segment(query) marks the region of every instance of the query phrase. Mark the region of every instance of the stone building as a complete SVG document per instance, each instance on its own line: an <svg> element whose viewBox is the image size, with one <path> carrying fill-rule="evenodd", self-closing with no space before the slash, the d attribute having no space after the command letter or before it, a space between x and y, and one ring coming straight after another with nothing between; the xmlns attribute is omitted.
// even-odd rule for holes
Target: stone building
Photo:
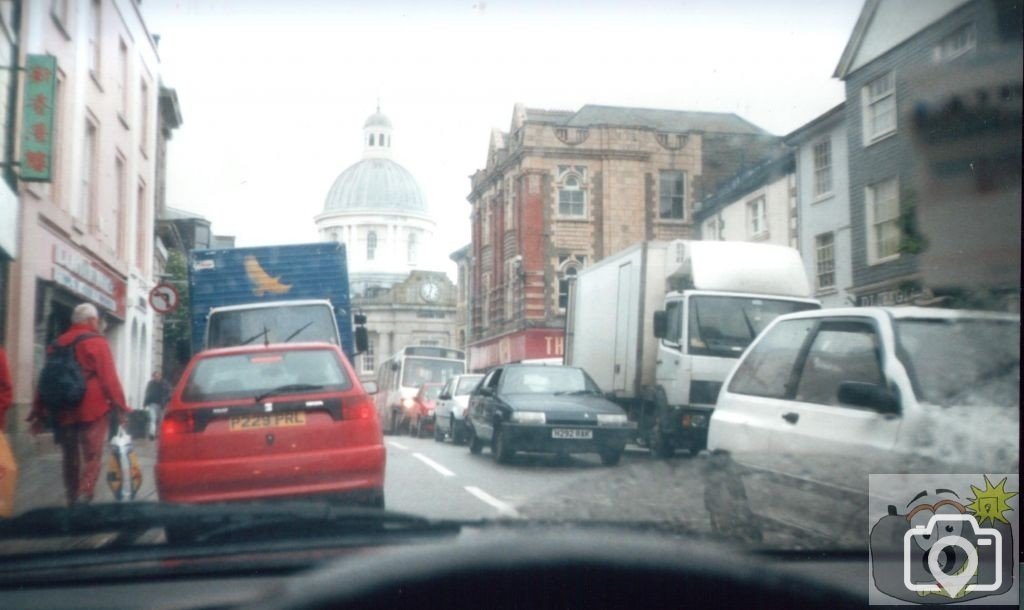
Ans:
<svg viewBox="0 0 1024 610"><path fill-rule="evenodd" d="M503 362L562 358L564 349L564 324L571 277L587 265L645 239L689 238L693 229L692 205L746 165L756 163L779 149L781 140L733 114L679 111L587 105L576 111L537 110L516 104L508 133L497 130L491 132L486 167L473 174L468 199L472 207L472 250L470 254L469 367L479 371Z"/></svg>
<svg viewBox="0 0 1024 610"><path fill-rule="evenodd" d="M346 245L353 312L367 315L368 351L357 357L355 366L362 380L374 379L378 363L408 345L431 345L453 348L455 341L456 288L444 272L436 271L441 265L430 246L436 232L436 224L418 184L410 172L391 158L393 130L391 120L378 110L363 123L363 158L343 171L336 179L327 195L323 211L314 218L321 239L340 242Z"/></svg>

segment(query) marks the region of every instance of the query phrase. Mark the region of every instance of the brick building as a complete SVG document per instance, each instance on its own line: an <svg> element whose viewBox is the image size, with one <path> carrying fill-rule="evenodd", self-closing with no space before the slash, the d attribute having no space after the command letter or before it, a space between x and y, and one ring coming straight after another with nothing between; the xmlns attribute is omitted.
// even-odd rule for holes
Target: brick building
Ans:
<svg viewBox="0 0 1024 610"><path fill-rule="evenodd" d="M536 359L560 359L563 355L564 323L571 279L583 267L645 239L690 238L693 227L692 205L740 170L780 150L781 140L733 114L586 105L577 111L538 110L515 105L509 132L492 131L485 167L471 176L472 240L468 281L472 287L469 308L469 368L480 371L500 363Z"/></svg>

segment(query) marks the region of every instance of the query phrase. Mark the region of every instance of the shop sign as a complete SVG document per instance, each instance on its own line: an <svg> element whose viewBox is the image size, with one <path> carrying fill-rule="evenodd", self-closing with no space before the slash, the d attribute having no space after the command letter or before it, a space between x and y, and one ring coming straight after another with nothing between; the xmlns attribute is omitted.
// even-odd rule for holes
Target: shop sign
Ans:
<svg viewBox="0 0 1024 610"><path fill-rule="evenodd" d="M120 316L124 316L125 283L113 277L90 259L67 245L59 243L54 246L54 256L53 279L56 283L82 297Z"/></svg>

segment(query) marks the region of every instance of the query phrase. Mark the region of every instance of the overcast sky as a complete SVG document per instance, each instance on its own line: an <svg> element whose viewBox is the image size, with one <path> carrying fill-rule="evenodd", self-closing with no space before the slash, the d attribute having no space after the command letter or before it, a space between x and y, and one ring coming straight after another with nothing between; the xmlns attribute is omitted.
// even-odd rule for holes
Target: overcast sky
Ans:
<svg viewBox="0 0 1024 610"><path fill-rule="evenodd" d="M392 119L394 158L416 176L439 226L436 246L442 259L469 241L469 175L484 165L490 128L508 129L516 101L532 107L575 110L586 103L735 113L773 133L785 135L843 100L843 86L831 76L858 16L862 0L718 1L714 0L547 2L403 2L146 0L141 6L151 32L158 34L164 84L177 90L184 120L170 142L168 204L209 217L215 233L235 235L240 246L317 241L314 221L336 176L362 156L362 124L380 99L382 111Z"/></svg>

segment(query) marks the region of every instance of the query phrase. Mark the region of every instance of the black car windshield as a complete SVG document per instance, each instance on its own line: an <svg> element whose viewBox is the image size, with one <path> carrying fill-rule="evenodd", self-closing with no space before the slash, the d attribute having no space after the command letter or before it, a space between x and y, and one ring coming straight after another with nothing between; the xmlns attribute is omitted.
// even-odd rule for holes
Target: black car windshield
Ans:
<svg viewBox="0 0 1024 610"><path fill-rule="evenodd" d="M753 339L772 321L780 315L817 308L815 304L803 302L727 296L699 296L689 299L690 315L688 350L689 354L738 358Z"/></svg>
<svg viewBox="0 0 1024 610"><path fill-rule="evenodd" d="M1020 324L1016 321L969 319L938 320L934 319L903 319L895 321L900 348L900 358L905 360L913 378L915 391L922 402L943 406L962 405L1019 407L1020 362Z"/></svg>
<svg viewBox="0 0 1024 610"><path fill-rule="evenodd" d="M424 383L433 382L443 383L454 376L465 372L465 363L461 361L415 357L405 358L401 385L407 387L418 387Z"/></svg>
<svg viewBox="0 0 1024 610"><path fill-rule="evenodd" d="M322 390L345 390L352 386L334 351L320 350L275 351L210 357L199 360L186 380L182 396L183 402L195 402L250 398L282 386L322 386Z"/></svg>
<svg viewBox="0 0 1024 610"><path fill-rule="evenodd" d="M537 367L511 367L504 374L500 391L504 394L557 394L581 392L588 392L599 393L598 387L581 369L552 366L541 366Z"/></svg>

